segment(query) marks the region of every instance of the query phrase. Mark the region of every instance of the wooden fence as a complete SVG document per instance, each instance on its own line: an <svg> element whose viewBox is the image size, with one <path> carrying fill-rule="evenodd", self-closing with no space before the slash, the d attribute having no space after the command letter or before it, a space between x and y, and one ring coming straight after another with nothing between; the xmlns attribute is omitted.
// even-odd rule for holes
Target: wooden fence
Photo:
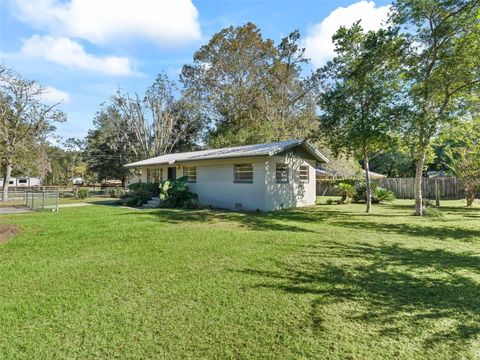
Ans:
<svg viewBox="0 0 480 360"><path fill-rule="evenodd" d="M437 185L439 189L441 199L463 199L465 195L462 183L455 177L444 177L440 178L423 178L422 185L422 192L424 197L430 199L435 199L435 186ZM400 199L414 199L414 178L381 178L372 180L381 187L386 188L394 192L395 196ZM328 195L328 196L335 195L334 187L326 182L318 181L317 184L317 196Z"/></svg>

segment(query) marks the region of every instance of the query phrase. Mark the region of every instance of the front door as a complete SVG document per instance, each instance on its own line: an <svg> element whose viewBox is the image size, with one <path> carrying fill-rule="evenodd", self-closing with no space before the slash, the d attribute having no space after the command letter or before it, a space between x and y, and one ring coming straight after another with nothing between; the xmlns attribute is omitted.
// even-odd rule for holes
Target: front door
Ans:
<svg viewBox="0 0 480 360"><path fill-rule="evenodd" d="M176 168L174 167L169 167L168 170L167 179L170 180L176 180Z"/></svg>

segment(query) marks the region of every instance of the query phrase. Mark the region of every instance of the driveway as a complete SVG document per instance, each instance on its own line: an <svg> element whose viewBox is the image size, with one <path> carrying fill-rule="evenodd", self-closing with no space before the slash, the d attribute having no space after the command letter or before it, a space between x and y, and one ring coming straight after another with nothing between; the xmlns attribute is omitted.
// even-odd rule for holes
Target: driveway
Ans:
<svg viewBox="0 0 480 360"><path fill-rule="evenodd" d="M5 207L0 207L0 215L5 214L9 214L22 213L31 212L31 210L27 208L6 207Z"/></svg>

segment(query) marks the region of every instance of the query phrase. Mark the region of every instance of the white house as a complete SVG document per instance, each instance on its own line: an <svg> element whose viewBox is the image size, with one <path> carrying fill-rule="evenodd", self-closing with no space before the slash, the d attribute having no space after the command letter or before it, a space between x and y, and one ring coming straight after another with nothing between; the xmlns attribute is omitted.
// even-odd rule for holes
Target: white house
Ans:
<svg viewBox="0 0 480 360"><path fill-rule="evenodd" d="M190 152L169 154L125 165L127 168L137 168L137 175L129 179L128 183L139 182L154 182L188 176L190 190L198 194L200 204L213 206L226 209L270 211L285 208L314 205L316 197L316 181L315 170L317 163L324 163L329 161L324 156L304 140L291 140L278 142Z"/></svg>

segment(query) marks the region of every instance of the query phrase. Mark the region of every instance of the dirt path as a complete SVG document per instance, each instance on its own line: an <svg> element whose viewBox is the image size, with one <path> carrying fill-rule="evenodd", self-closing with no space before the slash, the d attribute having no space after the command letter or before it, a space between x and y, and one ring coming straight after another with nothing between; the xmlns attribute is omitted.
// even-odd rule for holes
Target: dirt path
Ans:
<svg viewBox="0 0 480 360"><path fill-rule="evenodd" d="M7 242L10 238L17 234L19 231L17 227L13 225L0 224L0 244Z"/></svg>

